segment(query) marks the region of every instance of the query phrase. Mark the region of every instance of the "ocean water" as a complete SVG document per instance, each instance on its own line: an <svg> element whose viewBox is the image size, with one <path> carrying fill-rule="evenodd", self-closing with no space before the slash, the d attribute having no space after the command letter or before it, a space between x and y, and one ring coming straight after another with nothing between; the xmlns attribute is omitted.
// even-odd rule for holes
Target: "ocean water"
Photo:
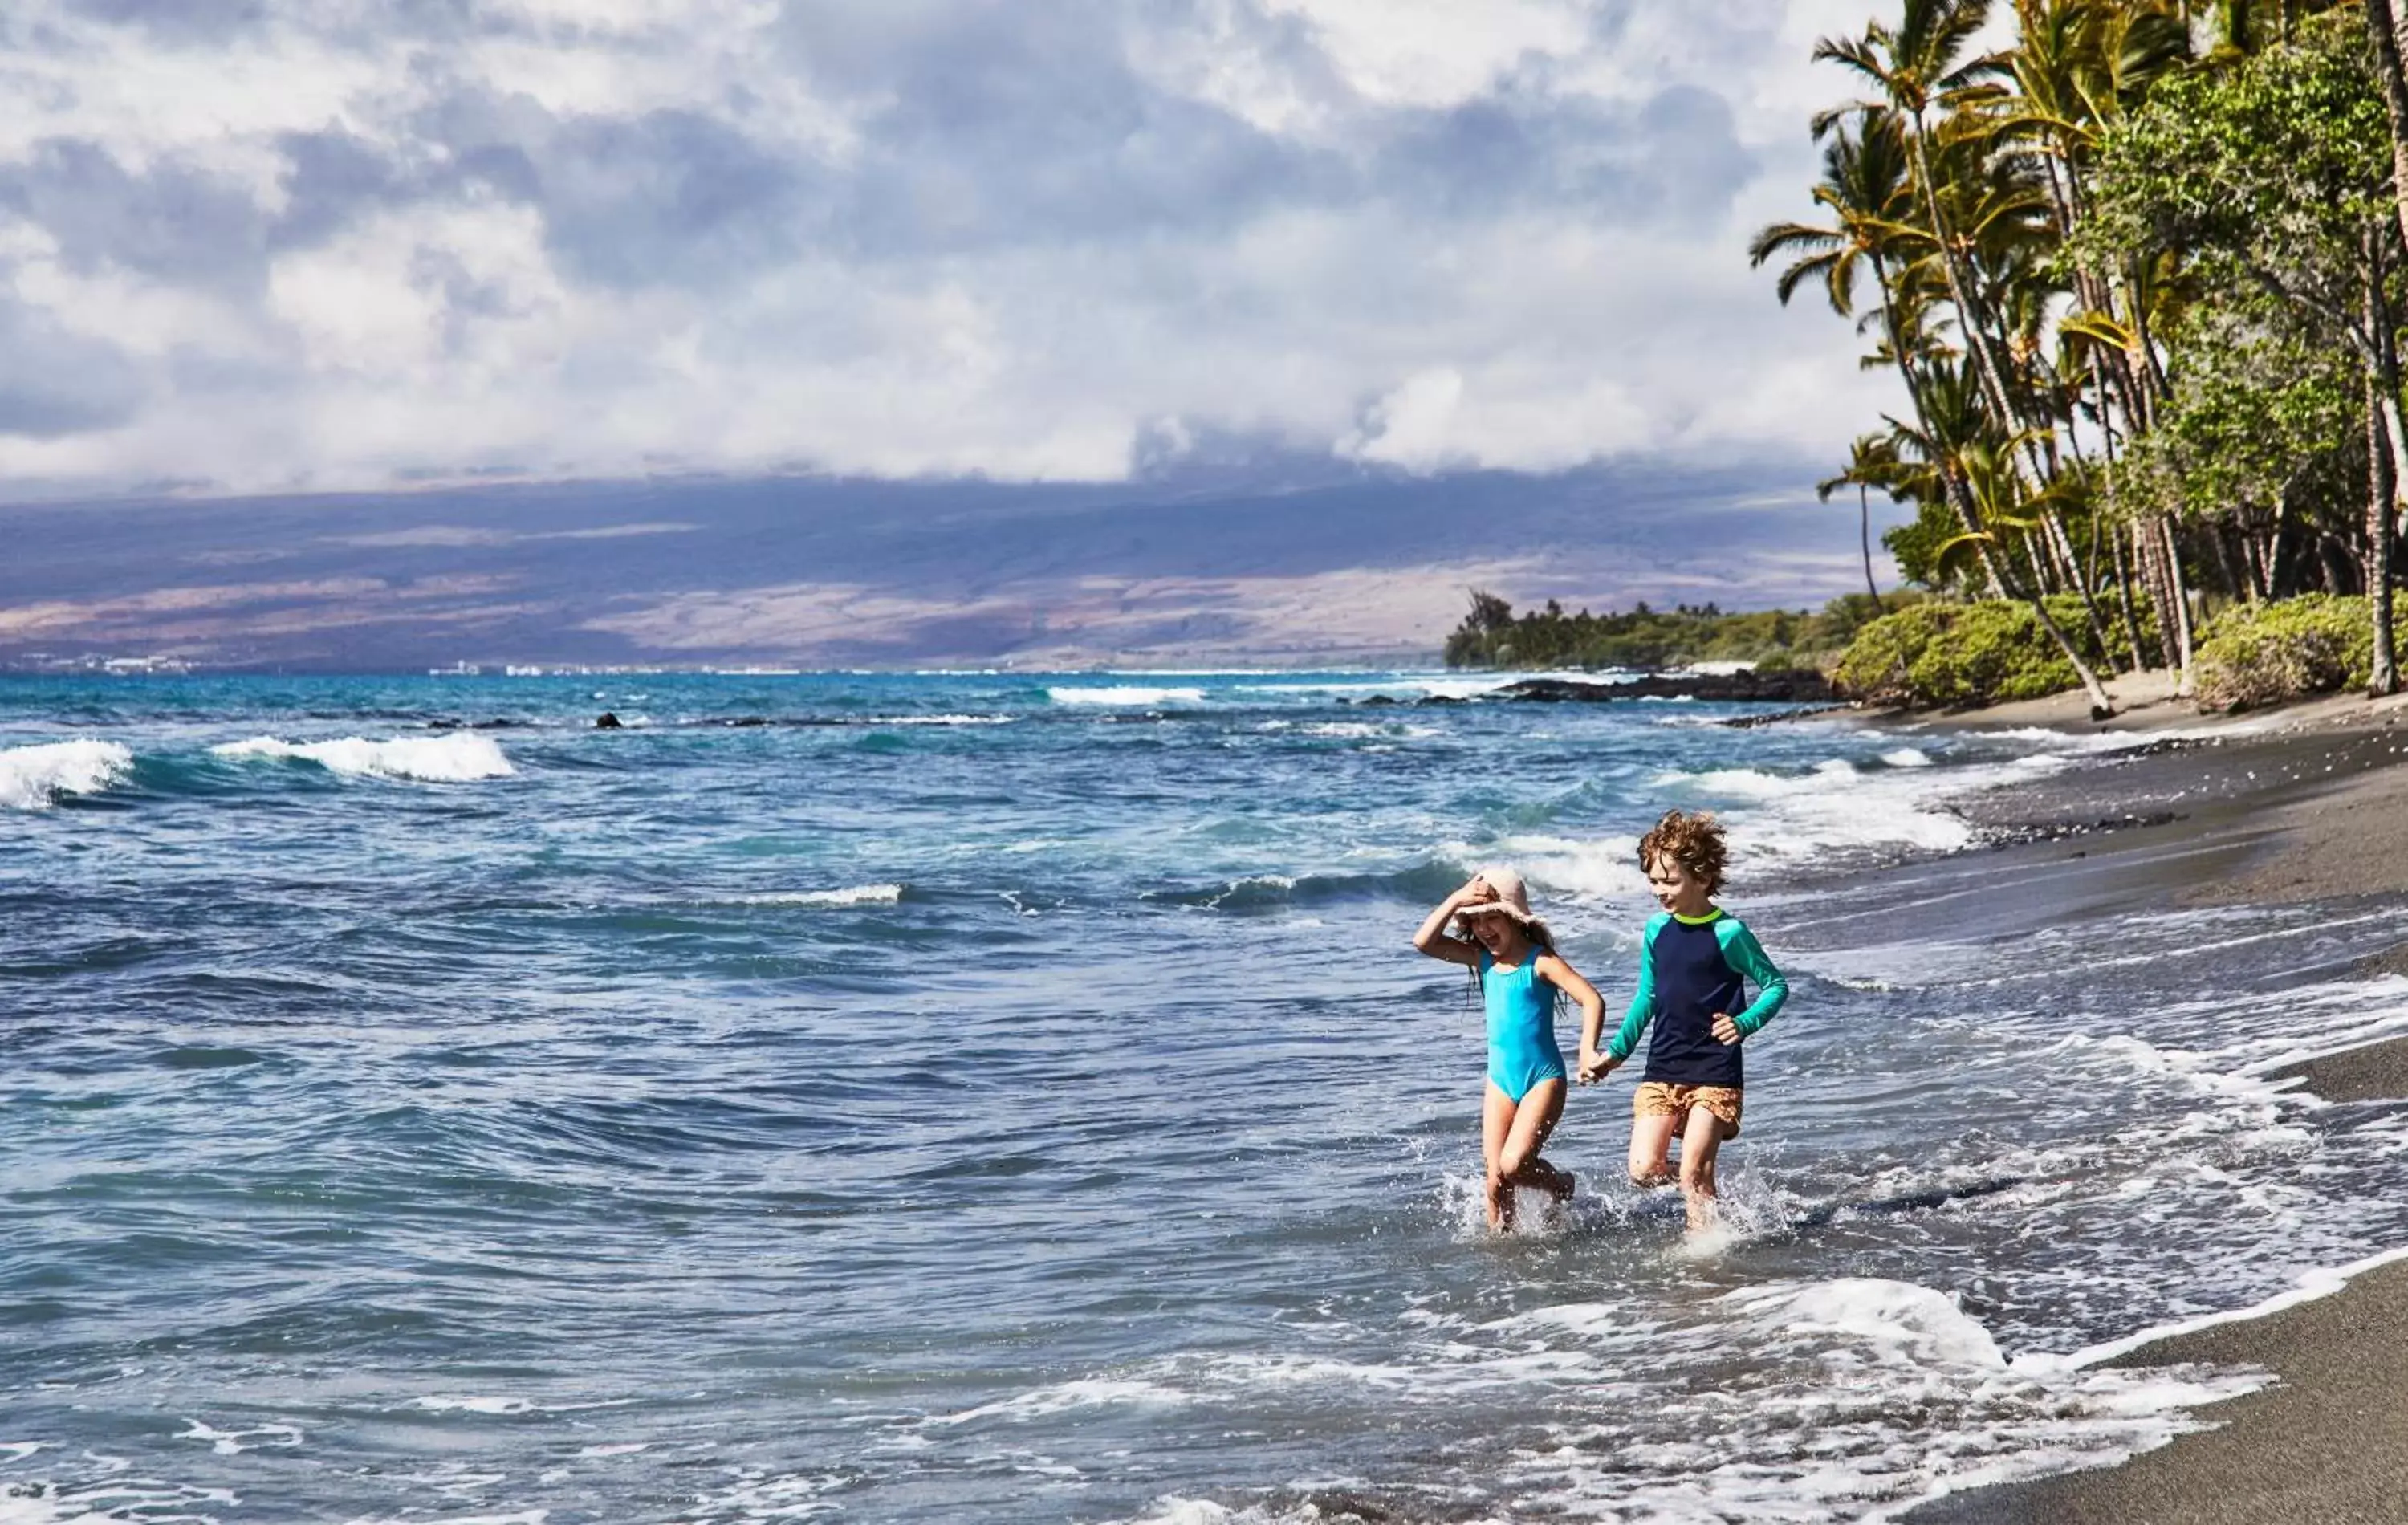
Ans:
<svg viewBox="0 0 2408 1525"><path fill-rule="evenodd" d="M1734 705L1364 705L1481 691L1480 680L1402 674L0 679L0 1520L486 1521L1526 1519L1794 1521L1866 1518L1931 1491L2152 1445L2251 1373L2113 1371L2084 1360L2100 1345L2280 1293L2302 1273L2408 1244L2408 1117L2399 1106L2330 1107L2264 1078L2286 1059L2408 1028L2408 984L2336 981L2375 910L2168 912L2017 881L1949 805L1967 791L2108 763L2083 742L1795 725L1733 729ZM1727 1230L1689 1242L1676 1200L1619 1183L1633 1068L1575 1095L1550 1155L1582 1178L1573 1207L1491 1238L1477 1210L1481 1019L1461 974L1408 947L1426 909L1484 863L1520 866L1570 957L1620 1009L1649 905L1631 854L1637 830L1671 804L1723 811L1737 852L1729 893L1794 981L1790 1009L1751 1044L1747 1131L1726 1149Z"/></svg>

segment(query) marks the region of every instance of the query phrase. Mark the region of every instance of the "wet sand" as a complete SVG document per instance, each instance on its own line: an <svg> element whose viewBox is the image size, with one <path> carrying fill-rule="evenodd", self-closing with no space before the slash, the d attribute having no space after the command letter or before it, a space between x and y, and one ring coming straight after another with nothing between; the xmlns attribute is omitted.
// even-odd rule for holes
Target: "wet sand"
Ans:
<svg viewBox="0 0 2408 1525"><path fill-rule="evenodd" d="M2011 845L1990 852L1988 878L2033 886L2027 899L2060 917L2111 899L2190 906L2334 901L2359 910L2394 902L2402 912L2392 933L2327 976L2379 978L2408 974L2408 700L2330 699L2267 715L2217 719L2170 699L2129 712L2107 727L2138 732L2135 749L2060 778L1983 796L1965 806L1967 816ZM2150 1367L2201 1363L2265 1369L2274 1380L2257 1393L2195 1411L2201 1429L2115 1466L1953 1494L1890 1517L1920 1525L2174 1525L2373 1522L2408 1518L2408 1261L2367 1269L2338 1292L2266 1315L2166 1337L2116 1359L2114 1365ZM2315 1058L2280 1073L2338 1105L2378 1106L2408 1101L2408 1039L2394 1039ZM2094 729L2082 707L2058 698L1984 712L1982 726ZM2152 741L2145 733L2178 729L2192 734ZM1971 716L1936 722L1961 729Z"/></svg>
<svg viewBox="0 0 2408 1525"><path fill-rule="evenodd" d="M1898 1518L1915 1525L2379 1525L2408 1514L2408 1408L2398 1398L2408 1362L2408 1263L2395 1262L2362 1273L2339 1292L2270 1315L2170 1337L2116 1360L2115 1365L2154 1367L2194 1363L2266 1369L2276 1380L2261 1391L2194 1412L2206 1428L2114 1466L1949 1496Z"/></svg>

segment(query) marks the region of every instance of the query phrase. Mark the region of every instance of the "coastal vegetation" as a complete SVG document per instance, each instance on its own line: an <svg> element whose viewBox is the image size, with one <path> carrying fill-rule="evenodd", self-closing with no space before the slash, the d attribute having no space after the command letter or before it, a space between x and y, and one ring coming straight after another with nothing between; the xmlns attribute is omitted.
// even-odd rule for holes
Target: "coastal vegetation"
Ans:
<svg viewBox="0 0 2408 1525"><path fill-rule="evenodd" d="M2074 666L2043 631L2033 609L2010 599L1958 602L1934 599L1920 603L1868 625L1831 667L1834 684L1844 693L1889 702L1965 706L2042 697L2074 686L2079 680ZM2044 610L2059 629L2072 633L2085 661L2102 666L2112 658L2085 624L2082 599L2068 592L2047 596Z"/></svg>
<svg viewBox="0 0 2408 1525"><path fill-rule="evenodd" d="M1628 612L1566 612L1557 601L1517 615L1508 601L1491 592L1473 590L1470 609L1445 643L1444 659L1449 667L1474 668L1656 669L1703 662L1743 661L1769 669L1829 664L1885 608L1869 595L1844 595L1818 611L1780 610L1727 613L1712 603L1657 611L1641 601ZM1918 595L1891 596L1887 608L1917 598Z"/></svg>
<svg viewBox="0 0 2408 1525"><path fill-rule="evenodd" d="M1867 338L1864 364L1897 375L1901 406L1855 442L1830 482L1907 504L1914 519L1883 536L1905 579L1933 600L1865 626L1834 668L1842 683L1912 701L1964 703L2078 684L2105 711L2104 676L2146 667L2173 669L2180 691L2214 702L2263 702L2277 689L2354 683L2396 692L2392 598L2408 439L2401 418L2399 331L2408 302L2408 18L2394 0L2189 3L2164 0L1905 0L1899 12L1814 49L1856 92L1812 120L1824 154L1814 218L1762 229L1750 254L1777 271L1780 300L1811 289ZM2346 655L2331 645L2338 621L2359 622Z"/></svg>
<svg viewBox="0 0 2408 1525"><path fill-rule="evenodd" d="M2199 652L2199 687L2201 703L2227 709L2244 709L2301 695L2330 692L2369 683L2373 660L2372 623L2363 598L2311 594L2291 599L2235 609L2216 622Z"/></svg>

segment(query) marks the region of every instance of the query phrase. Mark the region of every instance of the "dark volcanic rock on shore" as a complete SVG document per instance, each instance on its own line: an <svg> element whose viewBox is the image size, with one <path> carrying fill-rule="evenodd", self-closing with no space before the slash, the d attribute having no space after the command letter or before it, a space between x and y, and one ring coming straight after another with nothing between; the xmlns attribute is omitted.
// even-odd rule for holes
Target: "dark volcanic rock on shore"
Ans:
<svg viewBox="0 0 2408 1525"><path fill-rule="evenodd" d="M1373 708L1448 706L1498 702L1543 703L1600 703L1647 698L1809 704L1845 708L1827 679L1812 669L1772 672L1699 673L1659 673L1620 682L1538 678L1516 681L1471 698L1437 695L1408 700L1379 694L1358 700L1340 698L1338 702Z"/></svg>
<svg viewBox="0 0 2408 1525"><path fill-rule="evenodd" d="M1765 672L1742 671L1727 674L1653 674L1624 682L1611 683L1546 678L1523 680L1484 696L1484 699L1537 703L1596 702L1645 698L1691 698L1710 701L1816 703L1829 702L1836 697L1828 681L1813 669Z"/></svg>

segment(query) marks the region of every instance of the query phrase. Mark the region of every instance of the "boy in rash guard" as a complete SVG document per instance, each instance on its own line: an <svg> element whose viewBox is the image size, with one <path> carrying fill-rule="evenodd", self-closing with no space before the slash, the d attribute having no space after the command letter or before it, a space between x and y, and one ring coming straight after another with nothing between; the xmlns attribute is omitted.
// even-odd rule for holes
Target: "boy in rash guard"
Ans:
<svg viewBox="0 0 2408 1525"><path fill-rule="evenodd" d="M1722 883L1727 850L1722 828L1711 814L1669 812L1640 842L1640 862L1663 910L1646 923L1637 989L1623 1022L1602 1053L1584 1052L1578 1074L1584 1085L1601 1078L1627 1059L1651 1019L1656 1023L1646 1068L1636 1096L1627 1169L1634 1183L1644 1188L1673 1179L1666 1161L1676 1131L1684 1141L1678 1175L1692 1233L1712 1227L1718 1146L1740 1131L1743 1082L1741 1044L1771 1019L1787 996L1786 981L1744 925L1712 902ZM1745 981L1759 987L1756 1000L1742 1007Z"/></svg>

